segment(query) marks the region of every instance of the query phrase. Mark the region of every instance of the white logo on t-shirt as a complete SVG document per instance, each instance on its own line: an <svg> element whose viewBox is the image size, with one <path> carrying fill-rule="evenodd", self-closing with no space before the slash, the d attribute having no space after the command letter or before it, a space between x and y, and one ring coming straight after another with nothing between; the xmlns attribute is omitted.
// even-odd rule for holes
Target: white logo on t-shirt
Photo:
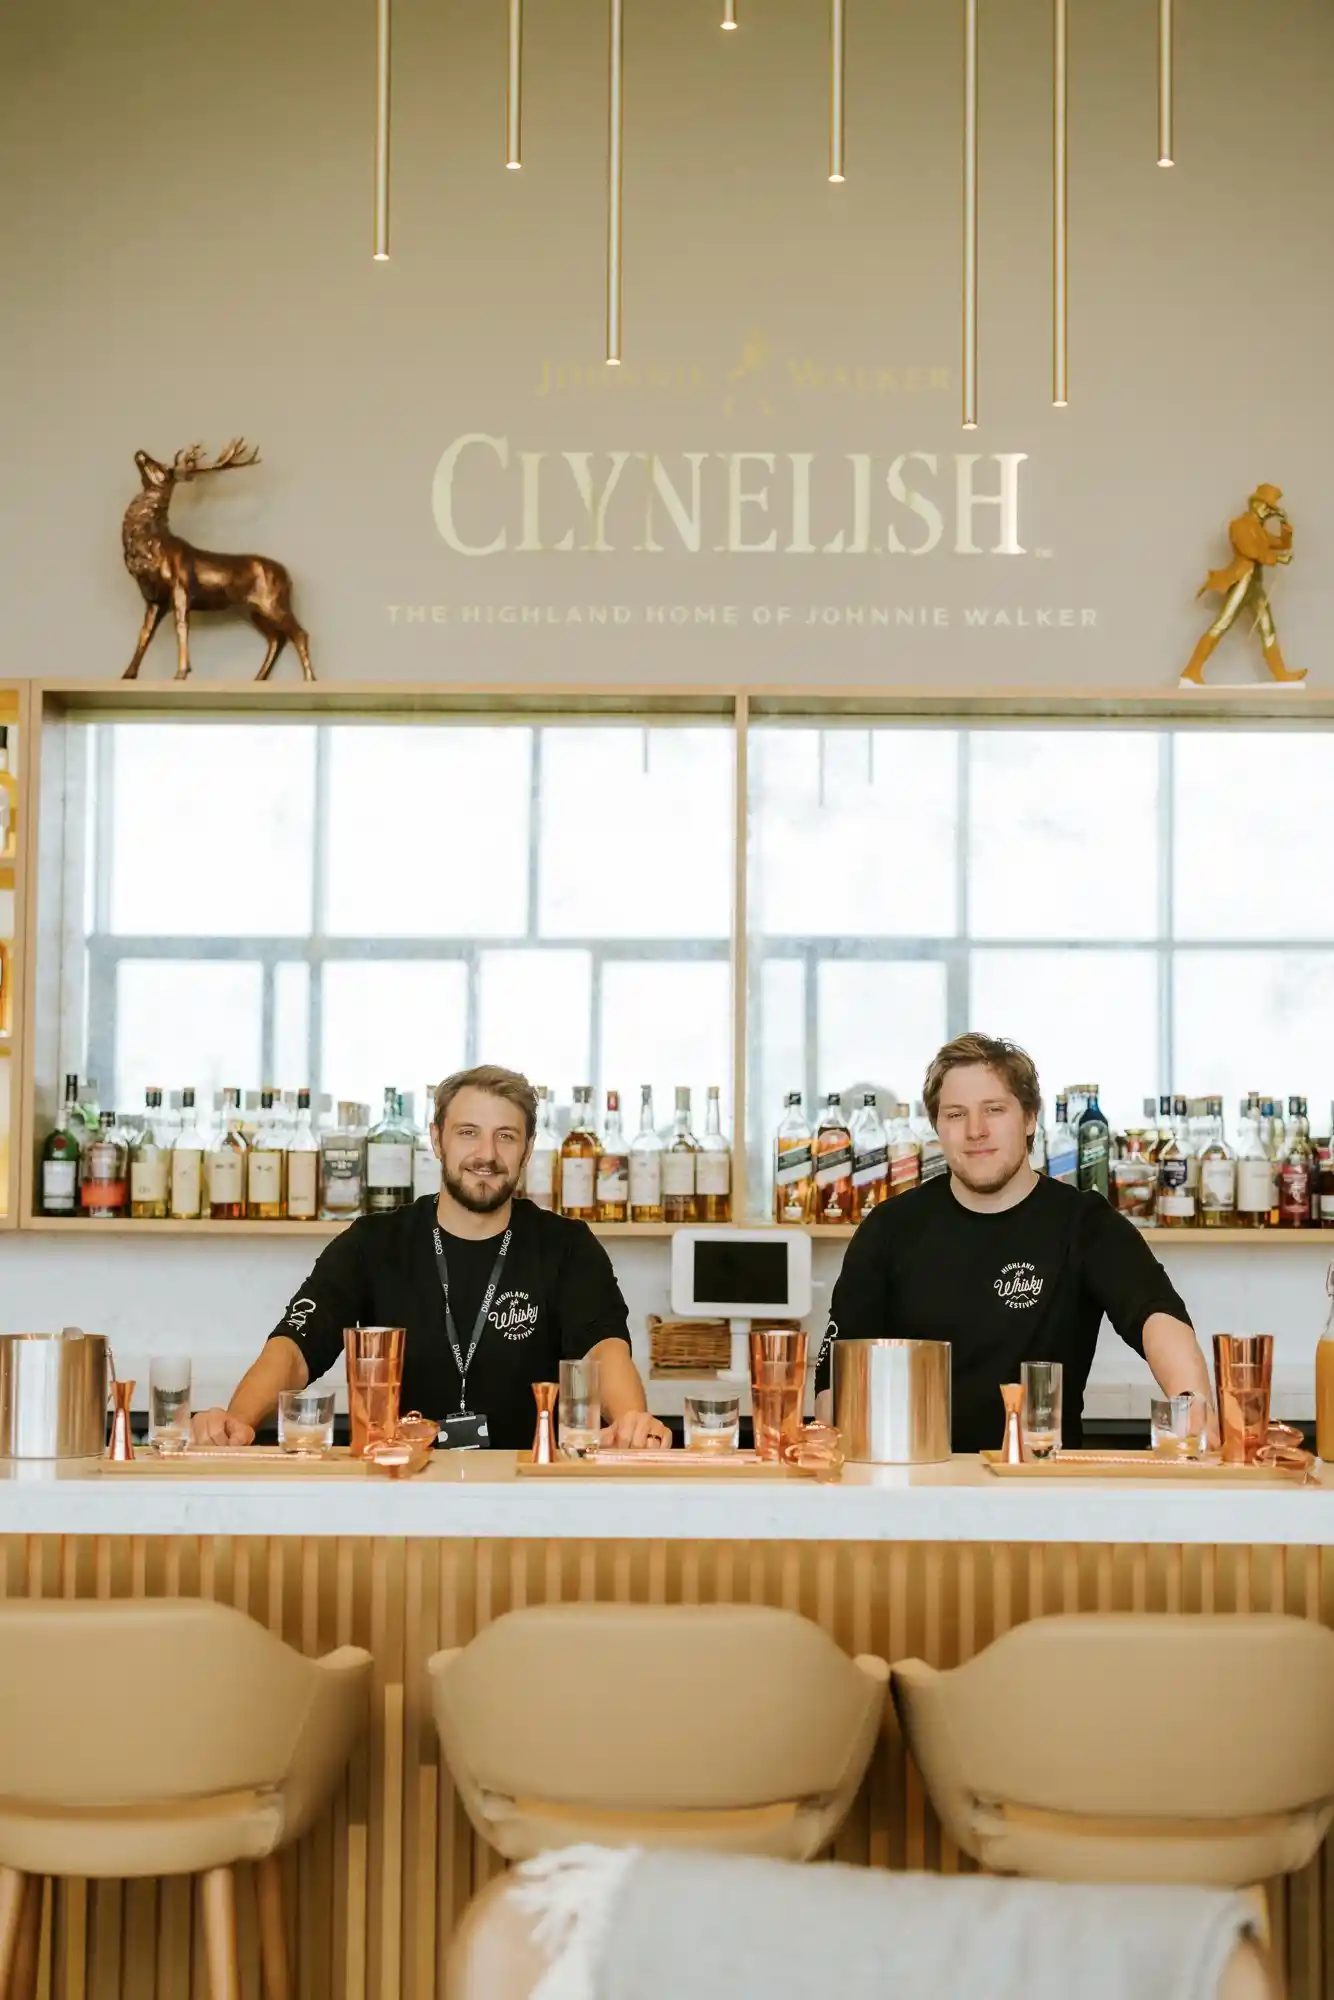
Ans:
<svg viewBox="0 0 1334 2000"><path fill-rule="evenodd" d="M525 1291L506 1291L496 1300L488 1315L489 1323L508 1340L517 1342L528 1338L536 1327L539 1309Z"/></svg>
<svg viewBox="0 0 1334 2000"><path fill-rule="evenodd" d="M1032 1264L1026 1261L1012 1261L1003 1267L1002 1273L994 1282L994 1288L1002 1302L1011 1309L1027 1309L1038 1302L1044 1283Z"/></svg>
<svg viewBox="0 0 1334 2000"><path fill-rule="evenodd" d="M317 1309L317 1303L312 1298L300 1297L291 1302L286 1323L299 1333L304 1332L306 1321Z"/></svg>

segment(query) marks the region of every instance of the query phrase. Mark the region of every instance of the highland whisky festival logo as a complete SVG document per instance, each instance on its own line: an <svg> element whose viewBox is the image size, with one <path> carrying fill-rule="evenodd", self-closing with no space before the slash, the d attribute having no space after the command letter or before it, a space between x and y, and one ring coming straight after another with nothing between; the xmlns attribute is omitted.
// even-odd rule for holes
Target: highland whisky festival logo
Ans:
<svg viewBox="0 0 1334 2000"><path fill-rule="evenodd" d="M1001 1274L994 1282L994 1288L1001 1302L1011 1309L1022 1310L1037 1304L1044 1287L1044 1281L1029 1261L1015 1260L1004 1266Z"/></svg>
<svg viewBox="0 0 1334 2000"><path fill-rule="evenodd" d="M489 1323L507 1340L516 1342L526 1339L535 1329L538 1318L538 1306L525 1291L510 1290L501 1294L492 1307L488 1315Z"/></svg>

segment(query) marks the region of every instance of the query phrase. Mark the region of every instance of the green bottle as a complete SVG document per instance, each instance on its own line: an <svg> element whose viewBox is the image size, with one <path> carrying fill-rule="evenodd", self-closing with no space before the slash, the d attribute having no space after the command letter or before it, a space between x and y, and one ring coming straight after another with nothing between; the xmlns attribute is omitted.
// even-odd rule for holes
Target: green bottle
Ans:
<svg viewBox="0 0 1334 2000"><path fill-rule="evenodd" d="M1109 1127L1098 1101L1098 1084L1088 1086L1087 1101L1078 1124L1078 1185L1080 1190L1096 1192L1107 1199L1109 1191Z"/></svg>

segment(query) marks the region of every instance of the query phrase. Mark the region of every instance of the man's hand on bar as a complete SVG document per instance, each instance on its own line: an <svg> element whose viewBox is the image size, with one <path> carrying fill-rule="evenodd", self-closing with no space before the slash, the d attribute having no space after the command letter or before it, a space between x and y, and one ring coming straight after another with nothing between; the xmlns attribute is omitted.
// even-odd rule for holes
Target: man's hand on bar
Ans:
<svg viewBox="0 0 1334 2000"><path fill-rule="evenodd" d="M601 1433L601 1444L609 1449L669 1449L672 1445L672 1436L669 1427L645 1411L626 1411L614 1422L606 1426Z"/></svg>
<svg viewBox="0 0 1334 2000"><path fill-rule="evenodd" d="M192 1419L192 1439L195 1444L214 1445L248 1446L253 1443L255 1435L254 1427L220 1407L215 1407L195 1412Z"/></svg>

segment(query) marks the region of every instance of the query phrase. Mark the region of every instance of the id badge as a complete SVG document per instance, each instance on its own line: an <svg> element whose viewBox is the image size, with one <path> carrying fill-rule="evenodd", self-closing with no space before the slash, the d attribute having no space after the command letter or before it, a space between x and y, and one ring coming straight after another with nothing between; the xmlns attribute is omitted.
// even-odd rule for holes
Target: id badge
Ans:
<svg viewBox="0 0 1334 2000"><path fill-rule="evenodd" d="M490 1448L488 1418L483 1414L471 1411L462 1411L445 1416L442 1422L438 1441L441 1448L455 1450L485 1450Z"/></svg>

